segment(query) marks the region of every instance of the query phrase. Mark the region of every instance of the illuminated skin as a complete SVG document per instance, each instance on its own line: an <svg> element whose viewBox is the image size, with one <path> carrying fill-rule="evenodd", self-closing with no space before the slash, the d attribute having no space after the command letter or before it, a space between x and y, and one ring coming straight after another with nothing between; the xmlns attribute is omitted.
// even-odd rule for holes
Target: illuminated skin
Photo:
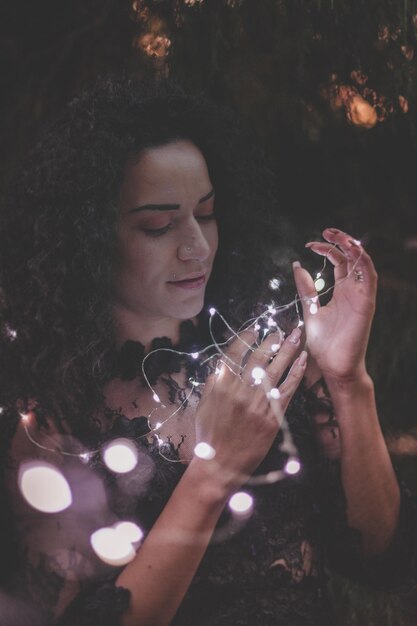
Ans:
<svg viewBox="0 0 417 626"><path fill-rule="evenodd" d="M317 297L313 279L299 263L294 263L294 278L302 302L308 351L311 357L310 363L323 375L330 397L339 428L342 480L347 502L347 518L351 527L360 530L364 549L371 554L383 552L389 545L398 521L400 501L399 488L378 420L373 383L366 369L365 357L376 300L377 275L371 259L362 246L349 235L337 229L329 228L323 231L324 241L306 244L312 251L327 258L334 266L335 286L329 303L321 308L319 301L316 311L311 311L311 300ZM310 385L316 381L307 373ZM355 279L358 272L362 280ZM338 450L332 450L337 457Z"/></svg>
<svg viewBox="0 0 417 626"><path fill-rule="evenodd" d="M127 339L138 339L147 345L155 336L169 336L175 340L178 327L178 320L194 318L203 308L205 288L210 275L218 243L217 227L214 214L214 191L203 155L193 144L187 141L176 141L170 144L145 150L134 163L128 165L121 191L118 229L119 251L114 284L113 311L117 326L117 342L122 342Z"/></svg>

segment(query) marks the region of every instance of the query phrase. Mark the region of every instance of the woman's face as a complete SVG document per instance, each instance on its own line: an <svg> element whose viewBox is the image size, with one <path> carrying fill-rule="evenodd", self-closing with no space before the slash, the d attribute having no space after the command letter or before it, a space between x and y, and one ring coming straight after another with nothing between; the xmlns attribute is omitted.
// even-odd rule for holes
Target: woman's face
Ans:
<svg viewBox="0 0 417 626"><path fill-rule="evenodd" d="M127 167L121 190L118 229L119 252L114 287L114 304L146 322L168 319L189 319L198 314L203 308L205 288L210 275L218 244L217 224L214 215L214 192L204 157L195 145L185 140L180 140L143 151L137 160Z"/></svg>

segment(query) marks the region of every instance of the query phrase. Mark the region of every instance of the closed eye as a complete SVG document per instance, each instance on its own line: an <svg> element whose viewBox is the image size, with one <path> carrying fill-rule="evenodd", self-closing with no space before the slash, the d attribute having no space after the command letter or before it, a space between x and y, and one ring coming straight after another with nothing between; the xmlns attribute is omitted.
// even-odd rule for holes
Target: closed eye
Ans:
<svg viewBox="0 0 417 626"><path fill-rule="evenodd" d="M215 217L214 211L213 213L206 215L198 215L194 218L198 221L201 222L208 222L216 218Z"/></svg>
<svg viewBox="0 0 417 626"><path fill-rule="evenodd" d="M168 232L173 227L173 223L169 223L165 226L160 228L154 229L142 227L140 230L142 230L145 234L153 237L157 237L162 235Z"/></svg>

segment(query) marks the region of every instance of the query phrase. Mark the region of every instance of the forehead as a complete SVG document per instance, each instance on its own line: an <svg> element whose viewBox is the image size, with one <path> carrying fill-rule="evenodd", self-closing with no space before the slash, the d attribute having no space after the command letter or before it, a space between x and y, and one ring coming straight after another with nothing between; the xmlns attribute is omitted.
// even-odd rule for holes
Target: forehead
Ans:
<svg viewBox="0 0 417 626"><path fill-rule="evenodd" d="M211 185L206 162L202 153L195 145L188 141L180 140L161 146L149 148L143 151L136 160L127 166L122 184L120 201L122 208L138 201L146 202L156 198L161 202L165 200L181 202L181 198L184 194L196 196L198 198L210 191Z"/></svg>

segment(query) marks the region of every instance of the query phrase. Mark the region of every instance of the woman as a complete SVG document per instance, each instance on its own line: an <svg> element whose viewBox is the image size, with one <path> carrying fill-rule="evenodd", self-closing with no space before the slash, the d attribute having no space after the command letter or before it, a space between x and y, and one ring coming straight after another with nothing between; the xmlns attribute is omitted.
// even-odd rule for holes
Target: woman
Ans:
<svg viewBox="0 0 417 626"><path fill-rule="evenodd" d="M272 177L244 150L233 122L210 106L169 86L146 87L108 81L73 103L40 142L20 172L7 201L1 248L1 275L3 323L2 420L10 435L2 437L7 450L4 479L17 546L11 560L16 570L5 589L24 598L42 609L38 619L63 624L183 625L190 624L331 624L324 597L320 548L326 542L331 560L341 569L381 584L397 584L400 577L389 572L412 547L409 539L396 546L400 505L399 489L378 424L371 381L363 363L374 306L376 277L372 262L360 244L338 230L326 229L323 242L310 243L310 249L334 263L336 285L330 304L319 309L313 281L298 263L293 274L303 307L310 368L306 378L311 387L323 374L341 432L340 472L346 506L340 488L337 506L322 506L317 459L302 396L286 412L303 466L299 476L255 487L250 475L279 476L292 449L280 425L285 411L306 371L307 353L301 350L301 330L288 327L285 342L278 331L260 340L252 325L228 343L216 367L205 358L204 347L223 340L215 326L207 337L207 308L216 306L233 324L242 323L271 298L267 280L274 276L268 247L281 245L285 232L271 217L275 193ZM25 472L42 463L59 470L70 495L64 509L36 505L25 490ZM145 538L131 538L136 554L122 563L99 550L96 532L116 533L121 521L136 522ZM138 463L127 472L109 471L108 443L122 438ZM232 516L226 504L249 481L245 490L255 498L250 518ZM278 392L271 396L252 376L256 366ZM203 443L214 458L193 453Z"/></svg>

